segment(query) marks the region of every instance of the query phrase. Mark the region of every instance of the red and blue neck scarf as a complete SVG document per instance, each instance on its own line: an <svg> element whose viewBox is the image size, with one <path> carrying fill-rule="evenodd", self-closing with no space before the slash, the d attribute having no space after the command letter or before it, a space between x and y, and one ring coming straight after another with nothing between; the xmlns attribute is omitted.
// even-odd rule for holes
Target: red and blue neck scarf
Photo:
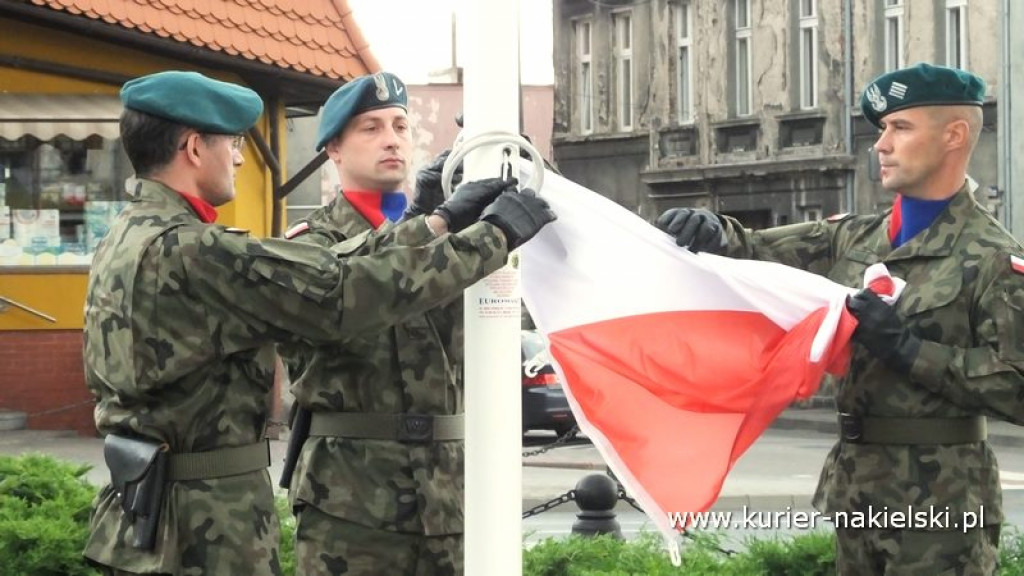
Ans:
<svg viewBox="0 0 1024 576"><path fill-rule="evenodd" d="M890 220L888 233L891 245L894 249L904 244L930 225L951 201L952 197L941 200L927 200L904 197L898 194L894 201Z"/></svg>
<svg viewBox="0 0 1024 576"><path fill-rule="evenodd" d="M345 198L375 229L380 227L387 220L395 222L401 219L407 204L407 199L403 192L397 191L386 192L380 191L356 190L343 190L342 193Z"/></svg>

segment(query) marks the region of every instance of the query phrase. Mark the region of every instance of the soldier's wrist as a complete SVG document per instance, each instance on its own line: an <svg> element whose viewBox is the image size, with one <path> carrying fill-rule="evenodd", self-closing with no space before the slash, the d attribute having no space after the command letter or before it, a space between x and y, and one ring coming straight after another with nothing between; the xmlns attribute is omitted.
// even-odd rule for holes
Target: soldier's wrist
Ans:
<svg viewBox="0 0 1024 576"><path fill-rule="evenodd" d="M441 216L435 213L426 217L426 224L428 228L435 237L441 237L449 232L447 220Z"/></svg>

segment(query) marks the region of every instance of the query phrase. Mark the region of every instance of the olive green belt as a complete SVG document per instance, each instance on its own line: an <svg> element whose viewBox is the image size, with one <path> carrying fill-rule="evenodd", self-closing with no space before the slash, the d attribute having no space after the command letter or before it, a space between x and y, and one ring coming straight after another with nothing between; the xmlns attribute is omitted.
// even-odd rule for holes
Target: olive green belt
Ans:
<svg viewBox="0 0 1024 576"><path fill-rule="evenodd" d="M944 444L961 444L981 442L987 438L987 422L984 416L952 418L894 418L870 417L839 413L838 418L840 439L848 443L925 445Z"/></svg>
<svg viewBox="0 0 1024 576"><path fill-rule="evenodd" d="M270 464L269 442L265 440L256 443L202 452L180 453L170 453L168 481L183 481L224 477L242 474L267 468Z"/></svg>
<svg viewBox="0 0 1024 576"><path fill-rule="evenodd" d="M389 440L408 443L423 443L437 441L462 440L464 436L464 414L448 415L428 415L384 413L330 412L314 412L311 419L309 436L338 437L379 440Z"/></svg>

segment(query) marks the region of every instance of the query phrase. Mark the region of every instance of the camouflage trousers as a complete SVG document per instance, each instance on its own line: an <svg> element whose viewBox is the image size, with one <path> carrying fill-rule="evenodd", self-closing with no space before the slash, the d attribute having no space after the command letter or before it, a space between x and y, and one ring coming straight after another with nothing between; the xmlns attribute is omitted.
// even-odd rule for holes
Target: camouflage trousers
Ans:
<svg viewBox="0 0 1024 576"><path fill-rule="evenodd" d="M1000 526L994 525L965 531L886 530L880 529L837 529L837 576L987 576L995 574L998 562L998 547Z"/></svg>
<svg viewBox="0 0 1024 576"><path fill-rule="evenodd" d="M463 572L463 535L427 536L373 529L328 515L312 506L306 504L298 513L295 537L296 576L377 576L385 574L392 576L461 576Z"/></svg>

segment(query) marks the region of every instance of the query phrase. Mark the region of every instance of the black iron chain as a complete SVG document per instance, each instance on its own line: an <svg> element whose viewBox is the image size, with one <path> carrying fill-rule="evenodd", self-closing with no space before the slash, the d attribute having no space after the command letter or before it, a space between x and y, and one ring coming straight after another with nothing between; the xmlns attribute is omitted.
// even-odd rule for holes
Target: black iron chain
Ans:
<svg viewBox="0 0 1024 576"><path fill-rule="evenodd" d="M575 500L576 495L575 490L569 490L569 491L547 502L534 507L522 513L522 520L542 513L561 505Z"/></svg>
<svg viewBox="0 0 1024 576"><path fill-rule="evenodd" d="M619 499L624 501L636 510L646 514L644 511L633 498L628 495L620 483L618 487L617 495ZM737 552L733 550L728 550L718 546L713 546L718 552L726 556L731 556ZM688 529L683 529L681 532L681 537L686 539L695 540L695 538ZM702 543L702 545L707 545L707 543Z"/></svg>
<svg viewBox="0 0 1024 576"><path fill-rule="evenodd" d="M575 437L576 434L579 430L578 425L574 425L572 428L549 444L547 444L540 448L535 450L523 452L521 457L525 458L539 455L558 447L564 445Z"/></svg>

